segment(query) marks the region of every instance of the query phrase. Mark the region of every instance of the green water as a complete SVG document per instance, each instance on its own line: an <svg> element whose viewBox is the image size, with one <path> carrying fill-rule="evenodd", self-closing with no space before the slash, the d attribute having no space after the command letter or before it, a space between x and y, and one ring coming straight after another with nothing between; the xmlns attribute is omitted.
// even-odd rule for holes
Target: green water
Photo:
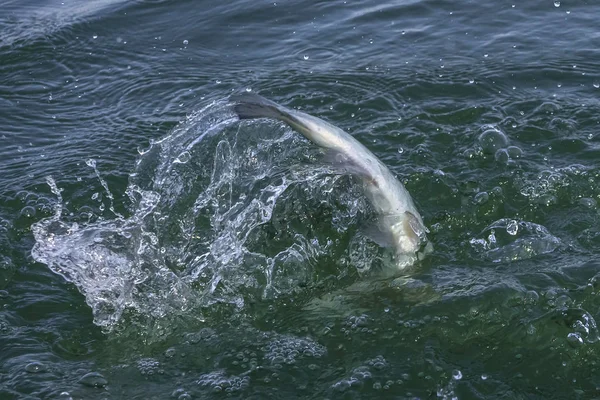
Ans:
<svg viewBox="0 0 600 400"><path fill-rule="evenodd" d="M294 398L591 399L600 397L598 312L600 160L600 38L597 27L598 8L591 1L531 1L526 4L486 1L307 2L238 2L185 1L0 2L0 399L143 399ZM429 230L435 252L404 272L389 272L385 250L363 236L374 215L355 178L333 174L321 161L320 150L284 125L270 121L238 122L227 100L232 93L250 91L324 119L352 134L380 158L409 190Z"/></svg>

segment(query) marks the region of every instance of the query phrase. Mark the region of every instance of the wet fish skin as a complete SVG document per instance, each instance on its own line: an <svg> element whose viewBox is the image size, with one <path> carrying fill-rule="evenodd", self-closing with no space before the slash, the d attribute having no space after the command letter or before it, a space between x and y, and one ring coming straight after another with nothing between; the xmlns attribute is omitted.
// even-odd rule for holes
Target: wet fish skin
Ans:
<svg viewBox="0 0 600 400"><path fill-rule="evenodd" d="M377 223L369 235L379 244L393 249L397 268L404 269L433 250L431 243L426 239L428 231L409 193L390 171L375 155L356 139L341 129L321 119L299 111L287 108L254 93L245 93L231 96L230 101L234 103L234 109L240 120L262 118L268 118L282 121L320 147L326 150L328 157L336 167L347 173L356 176L361 180L364 192L378 215Z"/></svg>

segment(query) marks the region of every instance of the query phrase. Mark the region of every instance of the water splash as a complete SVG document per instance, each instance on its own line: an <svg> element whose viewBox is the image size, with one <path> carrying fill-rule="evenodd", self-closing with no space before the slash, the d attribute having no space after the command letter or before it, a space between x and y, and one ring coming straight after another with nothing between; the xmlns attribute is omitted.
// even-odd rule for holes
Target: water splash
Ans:
<svg viewBox="0 0 600 400"><path fill-rule="evenodd" d="M54 215L31 226L36 242L32 251L34 258L76 285L93 311L95 323L111 332L125 316L133 315L140 325L149 324L162 319L183 316L203 320L220 306L236 316L252 300L288 295L314 280L314 267L321 257L337 255L351 241L358 212L366 211L366 203L359 200L351 182L314 163L315 150L298 135L279 124L255 123L239 123L226 103L214 103L191 115L163 139L153 142L136 163L126 193L132 204L130 215L124 216L114 211L113 196L93 160L86 161L94 170L109 200L112 219L98 218L79 221L69 213L61 190L51 177L47 181L57 198ZM157 329L165 331L166 322ZM335 266L329 273L338 273Z"/></svg>
<svg viewBox="0 0 600 400"><path fill-rule="evenodd" d="M526 221L503 218L491 224L482 231L479 238L471 238L470 243L472 248L475 252L496 263L528 259L543 254L552 252L558 248L562 243L559 238L552 235L544 226Z"/></svg>

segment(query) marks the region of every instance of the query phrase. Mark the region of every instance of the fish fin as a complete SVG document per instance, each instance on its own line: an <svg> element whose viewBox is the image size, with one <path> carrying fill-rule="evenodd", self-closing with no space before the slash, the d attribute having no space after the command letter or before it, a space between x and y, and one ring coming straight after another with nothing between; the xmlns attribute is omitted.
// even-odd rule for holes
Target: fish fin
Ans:
<svg viewBox="0 0 600 400"><path fill-rule="evenodd" d="M232 95L229 100L238 104L234 105L234 110L240 119L272 118L281 120L285 118L287 113L284 112L283 108L276 103L269 100L259 95L251 93L241 93L243 94Z"/></svg>
<svg viewBox="0 0 600 400"><path fill-rule="evenodd" d="M310 134L311 128L306 124L306 120L296 114L301 114L288 109L259 95L252 93L244 93L230 96L230 101L235 103L234 110L241 120L247 119L268 118L279 120L287 124L310 140L314 141Z"/></svg>
<svg viewBox="0 0 600 400"><path fill-rule="evenodd" d="M405 224L405 228L410 228L410 231L412 231L419 243L425 243L427 240L426 235L429 231L420 221L415 215L408 211L405 211L405 217L406 215Z"/></svg>
<svg viewBox="0 0 600 400"><path fill-rule="evenodd" d="M371 239L374 242L380 246L390 248L394 247L393 237L391 233L382 231L377 225L371 225L362 229L364 235Z"/></svg>

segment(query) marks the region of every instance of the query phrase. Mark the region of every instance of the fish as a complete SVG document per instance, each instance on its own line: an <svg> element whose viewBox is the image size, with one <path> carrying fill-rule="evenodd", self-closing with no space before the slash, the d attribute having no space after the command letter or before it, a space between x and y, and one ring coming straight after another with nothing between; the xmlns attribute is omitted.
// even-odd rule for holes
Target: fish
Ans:
<svg viewBox="0 0 600 400"><path fill-rule="evenodd" d="M235 112L240 120L265 118L282 121L324 150L326 157L334 167L342 173L353 175L361 182L363 191L376 213L376 223L368 229L368 236L379 245L391 249L395 267L400 270L407 268L433 251L433 246L426 236L429 232L408 191L383 162L378 159L370 150L352 136L341 129L319 118L300 111L285 107L254 93L242 93L229 97Z"/></svg>

